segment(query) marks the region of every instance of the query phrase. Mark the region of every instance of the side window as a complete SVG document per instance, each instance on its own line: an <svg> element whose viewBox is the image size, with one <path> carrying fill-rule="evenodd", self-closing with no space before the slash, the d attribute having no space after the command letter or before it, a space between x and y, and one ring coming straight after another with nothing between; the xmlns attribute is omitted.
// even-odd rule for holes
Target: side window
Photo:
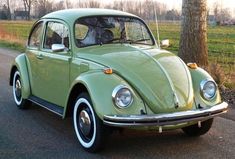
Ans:
<svg viewBox="0 0 235 159"><path fill-rule="evenodd" d="M54 44L64 44L65 46L65 47L69 48L69 31L67 27L63 24L58 22L48 22L47 25L45 36L43 47L43 48L47 49L51 49L53 43Z"/></svg>
<svg viewBox="0 0 235 159"><path fill-rule="evenodd" d="M31 47L38 48L40 45L40 40L43 26L43 22L39 22L34 28L30 35L28 44L30 48Z"/></svg>

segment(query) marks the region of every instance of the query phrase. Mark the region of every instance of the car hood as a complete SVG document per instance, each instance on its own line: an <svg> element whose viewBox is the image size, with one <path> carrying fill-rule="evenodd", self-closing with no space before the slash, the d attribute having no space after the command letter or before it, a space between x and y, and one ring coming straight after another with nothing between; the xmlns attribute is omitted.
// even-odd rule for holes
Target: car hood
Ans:
<svg viewBox="0 0 235 159"><path fill-rule="evenodd" d="M138 93L153 113L159 113L179 111L192 109L193 97L193 92L191 76L189 71L187 67L182 60L172 53L154 48L145 48L135 47L131 45L127 44L122 44L118 45L105 45L98 47L83 48L79 54L77 54L79 57L99 63L111 68L115 71L114 72L120 76L130 84Z"/></svg>

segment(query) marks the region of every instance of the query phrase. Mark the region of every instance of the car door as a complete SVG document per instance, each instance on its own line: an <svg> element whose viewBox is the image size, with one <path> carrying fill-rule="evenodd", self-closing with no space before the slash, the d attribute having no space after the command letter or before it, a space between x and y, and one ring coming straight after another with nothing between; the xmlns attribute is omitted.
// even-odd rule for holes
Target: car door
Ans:
<svg viewBox="0 0 235 159"><path fill-rule="evenodd" d="M44 22L42 21L38 21L33 27L29 36L28 43L26 51L26 55L28 70L30 82L31 87L31 91L32 95L39 94L38 91L40 87L41 86L37 84L38 78L38 69L37 64L38 62L38 58L40 58L40 49L42 37Z"/></svg>
<svg viewBox="0 0 235 159"><path fill-rule="evenodd" d="M32 95L47 102L55 104L59 106L66 106L66 99L68 94L69 88L69 65L71 57L70 47L69 30L67 25L60 21L48 21L48 20L44 22L44 29L40 27L40 33L45 35L41 37L41 45L34 49L30 48L27 54L30 67L30 73ZM52 50L53 44L59 46L64 46L64 49L54 51Z"/></svg>
<svg viewBox="0 0 235 159"><path fill-rule="evenodd" d="M66 24L60 21L46 21L45 24L45 33L42 45L37 64L38 69L38 73L37 84L41 86L38 88L36 96L49 102L61 106L66 106L66 99L68 94L69 88L69 67L71 59L71 52L69 51L71 47L70 44L69 34L69 30ZM64 49L60 50L53 50L53 45L64 46Z"/></svg>

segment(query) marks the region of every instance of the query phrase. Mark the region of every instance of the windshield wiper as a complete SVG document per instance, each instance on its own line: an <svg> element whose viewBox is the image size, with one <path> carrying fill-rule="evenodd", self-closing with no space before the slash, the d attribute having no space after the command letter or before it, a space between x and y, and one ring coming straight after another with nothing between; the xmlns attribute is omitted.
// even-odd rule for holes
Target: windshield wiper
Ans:
<svg viewBox="0 0 235 159"><path fill-rule="evenodd" d="M131 43L129 44L135 43L139 43L137 42L152 40L149 38L145 38L136 40L126 39L127 40L120 38L115 38L113 39L108 41L105 43L110 43L116 41L117 41L121 43Z"/></svg>
<svg viewBox="0 0 235 159"><path fill-rule="evenodd" d="M139 42L151 40L150 38L144 38L142 39L135 40L131 40L129 39L125 41L128 42L131 44L132 43L138 43Z"/></svg>
<svg viewBox="0 0 235 159"><path fill-rule="evenodd" d="M110 40L106 43L108 43L116 41L120 42L121 40L121 38L115 38Z"/></svg>
<svg viewBox="0 0 235 159"><path fill-rule="evenodd" d="M115 42L116 41L120 43L122 43L126 42L126 40L122 38L115 38L113 39L112 39L106 42L107 43Z"/></svg>

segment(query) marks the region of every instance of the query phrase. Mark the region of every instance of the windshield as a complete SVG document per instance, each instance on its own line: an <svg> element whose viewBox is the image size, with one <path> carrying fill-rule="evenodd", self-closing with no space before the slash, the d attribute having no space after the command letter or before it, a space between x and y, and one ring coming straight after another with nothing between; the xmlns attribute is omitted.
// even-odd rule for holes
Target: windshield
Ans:
<svg viewBox="0 0 235 159"><path fill-rule="evenodd" d="M136 18L132 17L125 17L103 16L100 16L96 17L87 17L78 19L75 24L75 35L76 45L79 47L83 47L93 45L98 45L114 43L126 43L135 44L154 45L154 41L152 36L146 25L140 20Z"/></svg>

